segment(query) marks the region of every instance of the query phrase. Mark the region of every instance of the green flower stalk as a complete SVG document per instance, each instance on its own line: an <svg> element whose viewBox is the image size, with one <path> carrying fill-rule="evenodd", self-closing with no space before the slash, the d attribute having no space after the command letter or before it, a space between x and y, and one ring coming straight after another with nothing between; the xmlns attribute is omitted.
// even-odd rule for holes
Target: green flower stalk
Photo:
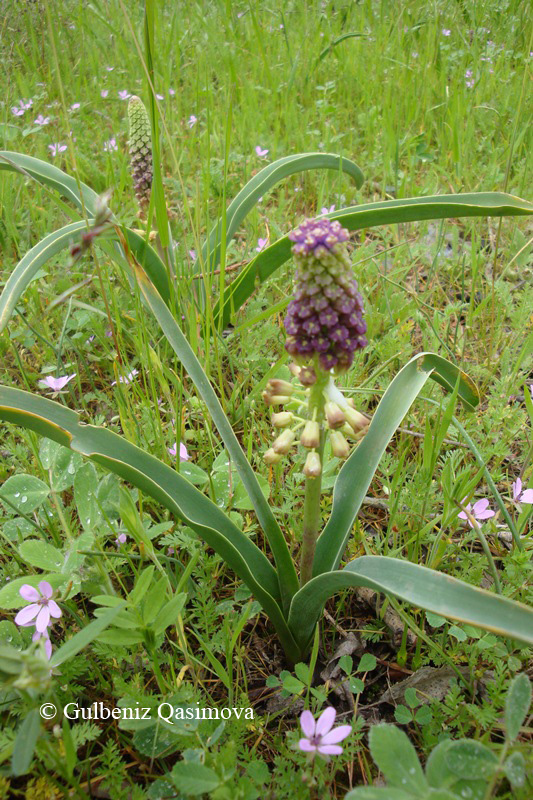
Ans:
<svg viewBox="0 0 533 800"><path fill-rule="evenodd" d="M142 215L149 206L153 173L151 135L150 121L145 107L141 99L136 96L132 96L129 101L128 110L130 136L129 141L130 162L132 176L136 198Z"/></svg>

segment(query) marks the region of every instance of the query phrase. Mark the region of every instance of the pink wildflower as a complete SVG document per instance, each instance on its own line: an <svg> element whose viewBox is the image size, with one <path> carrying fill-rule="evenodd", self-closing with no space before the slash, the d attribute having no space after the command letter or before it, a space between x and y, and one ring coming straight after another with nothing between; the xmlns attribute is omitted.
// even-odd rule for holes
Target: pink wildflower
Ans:
<svg viewBox="0 0 533 800"><path fill-rule="evenodd" d="M49 582L45 581L41 581L38 585L37 589L25 583L20 589L19 593L30 605L20 610L16 616L14 622L20 626L27 626L34 623L36 628L36 632L40 634L44 634L50 624L51 617L57 619L61 617L61 610L57 604L53 599L53 589Z"/></svg>
<svg viewBox="0 0 533 800"><path fill-rule="evenodd" d="M336 712L333 707L327 707L315 723L312 713L307 710L300 715L300 724L305 737L299 740L298 747L302 751L327 757L331 755L339 755L344 751L338 744L352 732L352 727L348 725L343 725L332 730L335 720Z"/></svg>
<svg viewBox="0 0 533 800"><path fill-rule="evenodd" d="M466 512L473 516L477 521L481 522L494 516L495 516L495 512L488 508L489 504L489 500L484 498L478 501L473 506L469 503L465 506L465 511L461 511L458 516L462 519L466 520L471 528L474 527ZM466 498L462 498L461 505L465 505Z"/></svg>

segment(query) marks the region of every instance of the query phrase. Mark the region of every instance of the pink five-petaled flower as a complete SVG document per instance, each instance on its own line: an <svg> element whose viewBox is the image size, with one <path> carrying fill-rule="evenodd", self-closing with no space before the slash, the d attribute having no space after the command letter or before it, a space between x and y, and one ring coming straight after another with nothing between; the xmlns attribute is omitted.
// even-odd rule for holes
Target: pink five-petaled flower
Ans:
<svg viewBox="0 0 533 800"><path fill-rule="evenodd" d="M64 376L57 378L50 376L38 381L38 384L44 388L48 388L56 392L60 391L75 377L76 373L69 376Z"/></svg>
<svg viewBox="0 0 533 800"><path fill-rule="evenodd" d="M20 589L19 592L23 599L31 604L19 611L14 620L15 624L22 626L27 626L30 624L35 624L36 630L39 634L43 634L50 624L50 618L60 619L62 611L53 599L53 589L49 582L45 581L41 581L38 585L37 589L25 583Z"/></svg>
<svg viewBox="0 0 533 800"><path fill-rule="evenodd" d="M188 126L190 130L197 122L197 118L195 115L191 115L188 120L187 122L187 126Z"/></svg>
<svg viewBox="0 0 533 800"><path fill-rule="evenodd" d="M128 537L125 533L121 533L116 537L115 542L118 548L120 545L126 543Z"/></svg>
<svg viewBox="0 0 533 800"><path fill-rule="evenodd" d="M112 137L112 138L105 142L103 147L104 151L109 152L116 151L118 150L118 146L114 137Z"/></svg>
<svg viewBox="0 0 533 800"><path fill-rule="evenodd" d="M483 521L492 517L495 516L495 512L488 508L489 500L484 498L478 501L473 506L469 503L466 505L465 510L459 513L459 518L466 520L472 529L474 526L468 517L466 511L478 521ZM466 497L461 501L461 505L465 505Z"/></svg>
<svg viewBox="0 0 533 800"><path fill-rule="evenodd" d="M262 149L259 145L255 147L255 151L258 156L261 157L265 157L268 155L269 151L268 149Z"/></svg>
<svg viewBox="0 0 533 800"><path fill-rule="evenodd" d="M51 152L54 157L59 153L63 152L67 149L67 145L66 144L58 143L53 143L48 145L48 148Z"/></svg>
<svg viewBox="0 0 533 800"><path fill-rule="evenodd" d="M108 94L109 94L109 90L107 89L102 89L100 93L102 98L107 98Z"/></svg>
<svg viewBox="0 0 533 800"><path fill-rule="evenodd" d="M254 249L258 252L262 251L266 246L268 244L268 240L267 239L259 238L258 241L257 247Z"/></svg>
<svg viewBox="0 0 533 800"><path fill-rule="evenodd" d="M516 478L518 479L512 483L513 496L513 500L518 503L533 504L533 488L522 490L522 482L520 478Z"/></svg>
<svg viewBox="0 0 533 800"><path fill-rule="evenodd" d="M131 95L128 90L123 90L118 92L118 95L121 100L125 100L130 98L132 96Z"/></svg>
<svg viewBox="0 0 533 800"><path fill-rule="evenodd" d="M45 117L41 114L39 114L37 118L34 120L34 124L42 126L49 124L50 121L50 117Z"/></svg>
<svg viewBox="0 0 533 800"><path fill-rule="evenodd" d="M332 213L335 211L335 205L331 205L328 209L328 207L322 207L321 210L321 214L325 214Z"/></svg>
<svg viewBox="0 0 533 800"><path fill-rule="evenodd" d="M70 106L71 111L72 110L76 110L80 108L81 106L82 105L78 102L75 103Z"/></svg>
<svg viewBox="0 0 533 800"><path fill-rule="evenodd" d="M352 732L352 727L348 725L342 725L332 730L335 720L336 712L333 707L327 707L315 723L312 713L307 710L300 715L300 724L305 737L299 740L298 746L300 750L309 753L317 753L326 758L330 755L339 755L344 750L338 744Z"/></svg>
<svg viewBox="0 0 533 800"><path fill-rule="evenodd" d="M179 453L180 461L188 461L189 457L188 452L186 446L181 442L179 448ZM176 456L177 452L177 442L171 447L167 448L168 452L171 456Z"/></svg>

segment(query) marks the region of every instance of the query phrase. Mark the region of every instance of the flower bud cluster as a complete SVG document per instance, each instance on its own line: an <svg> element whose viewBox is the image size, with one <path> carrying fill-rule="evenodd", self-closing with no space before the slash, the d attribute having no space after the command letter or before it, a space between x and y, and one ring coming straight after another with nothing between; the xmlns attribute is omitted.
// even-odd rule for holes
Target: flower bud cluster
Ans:
<svg viewBox="0 0 533 800"><path fill-rule="evenodd" d="M131 170L135 194L142 213L149 205L153 173L151 135L151 127L147 111L141 99L136 96L132 96L129 101L128 109L129 125L129 146Z"/></svg>
<svg viewBox="0 0 533 800"><path fill-rule="evenodd" d="M318 477L322 470L321 460L319 452L323 436L329 436L332 454L336 457L343 460L349 456L351 447L345 436L358 440L364 435L369 424L369 420L354 408L352 401L344 398L334 385L331 378L323 393L324 401L324 419L320 422L316 419L306 419L309 390L304 381L301 389L286 380L273 379L269 382L263 394L264 402L272 408L271 421L278 434L271 447L265 452L264 459L267 464L272 465L279 463L298 443L308 451L303 471L306 477ZM307 369L291 363L290 369L302 384L301 376L307 377ZM283 405L288 408L279 410Z"/></svg>
<svg viewBox="0 0 533 800"><path fill-rule="evenodd" d="M302 377L304 385L312 385L314 370L311 365L317 358L319 367L326 371L333 369L337 373L345 371L352 365L355 351L366 346L366 324L363 318L363 300L351 271L351 265L346 245L350 233L337 221L324 219L320 220L307 220L288 236L295 243L292 249L297 268L294 298L288 307L284 323L287 334L286 349L298 363L308 370Z"/></svg>

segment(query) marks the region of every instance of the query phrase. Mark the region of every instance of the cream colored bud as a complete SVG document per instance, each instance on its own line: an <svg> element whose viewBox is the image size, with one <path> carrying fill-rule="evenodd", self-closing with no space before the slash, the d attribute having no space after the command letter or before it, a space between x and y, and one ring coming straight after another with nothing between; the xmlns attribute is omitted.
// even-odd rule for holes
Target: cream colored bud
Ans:
<svg viewBox="0 0 533 800"><path fill-rule="evenodd" d="M342 459L346 459L350 452L350 447L347 441L341 432L337 430L331 432L330 437L332 452L335 457Z"/></svg>
<svg viewBox="0 0 533 800"><path fill-rule="evenodd" d="M356 433L367 428L369 424L369 420L359 412L351 408L347 408L344 413L349 424Z"/></svg>
<svg viewBox="0 0 533 800"><path fill-rule="evenodd" d="M315 451L310 451L307 456L305 464L303 470L305 476L311 478L316 478L320 476L322 471L321 462L319 454Z"/></svg>
<svg viewBox="0 0 533 800"><path fill-rule="evenodd" d="M293 385L289 382L284 380L278 379L273 379L267 382L267 388L272 394L277 395L292 395L294 391Z"/></svg>
<svg viewBox="0 0 533 800"><path fill-rule="evenodd" d="M282 455L277 453L271 448L265 452L263 459L264 458L265 463L269 465L273 465L278 463L282 460Z"/></svg>
<svg viewBox="0 0 533 800"><path fill-rule="evenodd" d="M296 435L294 431L290 429L287 429L281 434L277 437L273 444L273 448L274 452L280 454L284 454L288 453L290 449L294 442L295 436Z"/></svg>
<svg viewBox="0 0 533 800"><path fill-rule="evenodd" d="M325 404L325 414L328 425L332 430L342 427L346 421L346 416L337 404L330 401Z"/></svg>
<svg viewBox="0 0 533 800"><path fill-rule="evenodd" d="M310 449L314 449L318 447L320 443L320 427L317 421L308 421L305 426L300 439L300 442L303 447Z"/></svg>
<svg viewBox="0 0 533 800"><path fill-rule="evenodd" d="M287 411L282 411L284 412L272 413L271 417L272 425L276 428L283 428L292 423L294 417L292 413Z"/></svg>
<svg viewBox="0 0 533 800"><path fill-rule="evenodd" d="M298 378L299 375L302 368L295 363L293 361L288 367L291 373L294 377Z"/></svg>
<svg viewBox="0 0 533 800"><path fill-rule="evenodd" d="M270 406L274 406L283 405L291 399L287 396L277 395L273 395L268 391L263 391L262 397L266 405Z"/></svg>

